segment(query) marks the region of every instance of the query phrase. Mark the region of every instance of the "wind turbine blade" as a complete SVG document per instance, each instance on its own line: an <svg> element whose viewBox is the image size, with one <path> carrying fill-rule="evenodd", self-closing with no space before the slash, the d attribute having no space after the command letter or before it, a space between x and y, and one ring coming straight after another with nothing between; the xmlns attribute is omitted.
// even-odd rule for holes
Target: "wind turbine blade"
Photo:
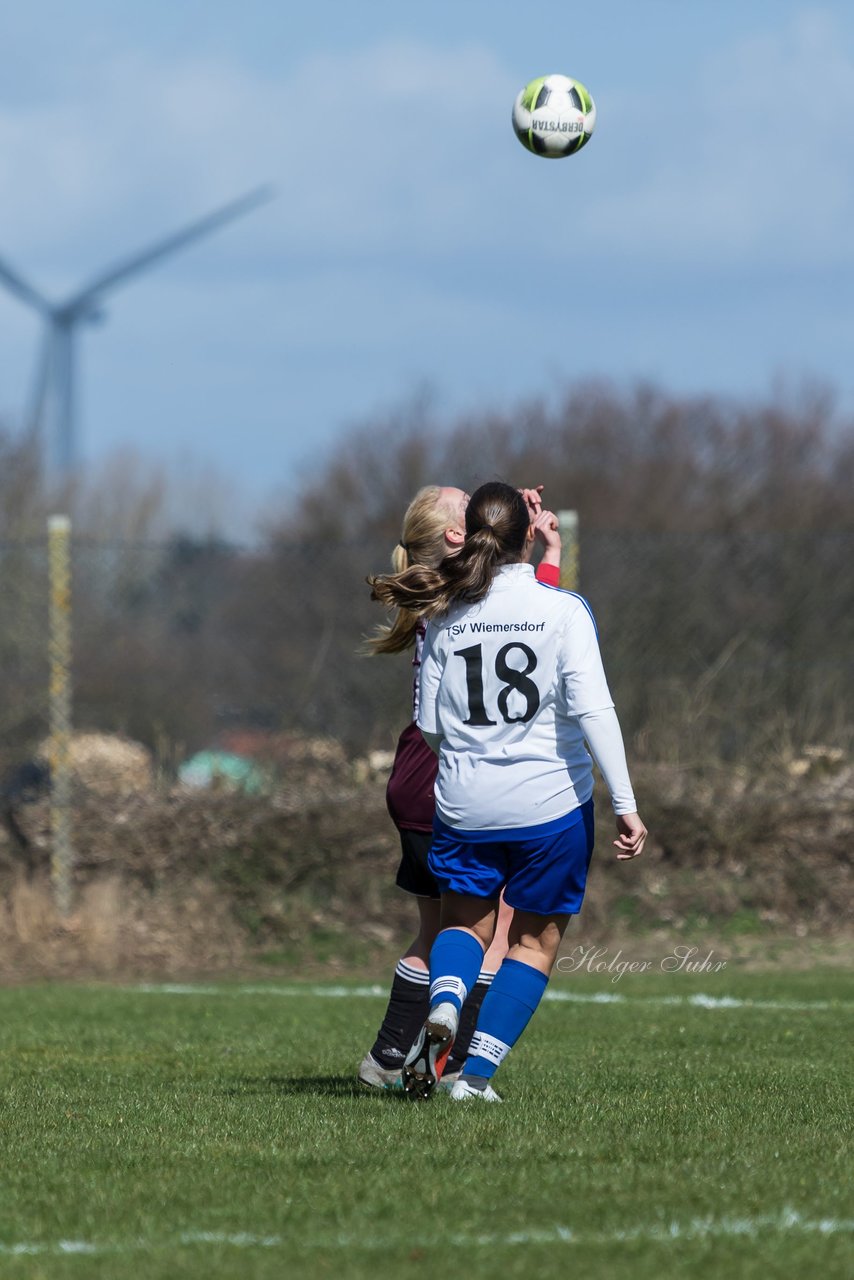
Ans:
<svg viewBox="0 0 854 1280"><path fill-rule="evenodd" d="M62 305L61 310L67 316L85 312L103 293L146 269L158 260L185 247L192 242L214 231L273 198L275 193L271 186L259 188L215 211L138 253L117 263L87 285Z"/></svg>
<svg viewBox="0 0 854 1280"><path fill-rule="evenodd" d="M52 309L50 303L5 262L0 258L0 279L7 287L13 293L20 299L45 314L49 313Z"/></svg>

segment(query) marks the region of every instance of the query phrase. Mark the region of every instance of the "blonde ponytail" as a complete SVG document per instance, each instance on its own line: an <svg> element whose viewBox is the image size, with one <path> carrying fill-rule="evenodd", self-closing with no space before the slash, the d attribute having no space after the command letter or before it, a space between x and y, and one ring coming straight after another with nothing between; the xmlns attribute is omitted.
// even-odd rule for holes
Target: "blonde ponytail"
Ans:
<svg viewBox="0 0 854 1280"><path fill-rule="evenodd" d="M426 486L419 491L410 503L404 516L401 539L391 553L393 575L381 575L386 578L397 578L417 566L437 566L446 554L445 531L452 513L447 510L440 500L441 490L439 486ZM389 604L398 610L391 625L380 625L366 641L367 651L371 654L396 653L404 651L414 643L419 616L418 610L395 604ZM373 585L374 578L368 578L368 582Z"/></svg>

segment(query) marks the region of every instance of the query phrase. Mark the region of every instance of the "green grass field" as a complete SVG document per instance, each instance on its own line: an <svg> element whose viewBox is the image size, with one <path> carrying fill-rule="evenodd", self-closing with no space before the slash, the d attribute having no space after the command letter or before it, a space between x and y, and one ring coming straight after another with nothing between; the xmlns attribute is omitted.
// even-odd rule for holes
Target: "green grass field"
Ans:
<svg viewBox="0 0 854 1280"><path fill-rule="evenodd" d="M346 999L332 986L205 984L185 989L57 985L0 990L2 1185L0 1196L0 1276L81 1277L483 1276L686 1277L842 1277L854 1274L854 1218L850 1156L854 990L838 969L803 973L627 976L615 985L600 975L557 976L532 1026L498 1076L505 1106L459 1105L440 1095L424 1105L357 1088L353 1072L377 1025L385 1002L363 986Z"/></svg>

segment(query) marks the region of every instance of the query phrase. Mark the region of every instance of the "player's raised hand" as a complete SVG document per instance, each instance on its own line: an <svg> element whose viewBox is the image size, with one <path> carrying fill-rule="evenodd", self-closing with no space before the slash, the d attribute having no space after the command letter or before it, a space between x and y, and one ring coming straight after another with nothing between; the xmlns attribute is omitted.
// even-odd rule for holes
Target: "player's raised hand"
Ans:
<svg viewBox="0 0 854 1280"><path fill-rule="evenodd" d="M617 815L616 821L618 834L618 839L613 842L618 851L617 856L618 860L626 860L636 857L642 852L648 832L638 813Z"/></svg>
<svg viewBox="0 0 854 1280"><path fill-rule="evenodd" d="M555 550L560 551L561 543L558 518L555 513L543 508L532 522L536 538L543 545L546 550Z"/></svg>
<svg viewBox="0 0 854 1280"><path fill-rule="evenodd" d="M533 524L536 519L539 515L542 509L542 493L544 485L540 484L531 488L523 488L519 490L525 502L528 509L530 522Z"/></svg>

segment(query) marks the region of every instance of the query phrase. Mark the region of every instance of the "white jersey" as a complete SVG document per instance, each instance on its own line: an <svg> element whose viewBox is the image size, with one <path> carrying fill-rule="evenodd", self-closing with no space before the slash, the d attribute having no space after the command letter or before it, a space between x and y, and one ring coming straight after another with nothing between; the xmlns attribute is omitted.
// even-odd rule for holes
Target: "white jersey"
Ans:
<svg viewBox="0 0 854 1280"><path fill-rule="evenodd" d="M518 830L557 820L586 802L593 792L592 760L584 741L588 737L608 783L617 813L636 811L618 726L601 659L595 625L588 605L580 596L538 583L529 564L514 564L500 568L486 597L476 605L458 604L428 625L421 665L418 724L425 733L442 736L435 796L438 817L447 825L466 830Z"/></svg>

